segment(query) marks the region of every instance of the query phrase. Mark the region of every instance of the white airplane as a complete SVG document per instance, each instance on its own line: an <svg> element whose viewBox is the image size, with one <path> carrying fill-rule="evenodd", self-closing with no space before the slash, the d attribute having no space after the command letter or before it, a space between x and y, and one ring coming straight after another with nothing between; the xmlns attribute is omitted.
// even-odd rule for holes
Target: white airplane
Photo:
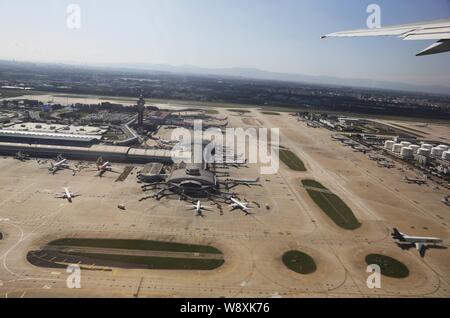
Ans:
<svg viewBox="0 0 450 318"><path fill-rule="evenodd" d="M156 141L159 142L165 145L175 145L179 143L181 141L177 140L167 140L160 138Z"/></svg>
<svg viewBox="0 0 450 318"><path fill-rule="evenodd" d="M248 215L251 208L252 207L248 207L248 203L242 202L232 197L230 199L233 203L230 204L230 206L232 209L232 211L236 209L240 209L246 213Z"/></svg>
<svg viewBox="0 0 450 318"><path fill-rule="evenodd" d="M202 216L202 211L205 210L209 210L210 208L211 207L203 206L201 203L201 201L197 201L197 203L196 204L192 204L192 206L188 206L191 210L195 210L196 211L198 216Z"/></svg>
<svg viewBox="0 0 450 318"><path fill-rule="evenodd" d="M425 184L427 183L427 179L425 178L422 179L409 177L407 176L405 176L404 180L408 183L413 183L421 185L421 184Z"/></svg>
<svg viewBox="0 0 450 318"><path fill-rule="evenodd" d="M450 206L450 196L448 196L444 197L441 201L443 203L449 206Z"/></svg>
<svg viewBox="0 0 450 318"><path fill-rule="evenodd" d="M109 161L103 163L103 160L100 156L97 161L97 168L98 172L96 176L102 177L104 173L108 171L109 172L118 173L120 173L113 170L112 171L112 167Z"/></svg>
<svg viewBox="0 0 450 318"><path fill-rule="evenodd" d="M450 19L444 19L442 20L438 20L426 22L421 22L409 24L391 26L371 29L365 29L337 32L322 36L322 38L335 37L353 37L376 36L396 36L404 40L439 40L416 55L421 56L442 53L450 51Z"/></svg>
<svg viewBox="0 0 450 318"><path fill-rule="evenodd" d="M419 252L422 257L424 257L427 246L426 244L430 244L433 246L437 246L435 245L443 242L443 240L442 239L434 237L428 237L410 236L401 232L397 229L393 227L393 233L391 234L394 239L399 241L400 242L404 242L409 243L414 245ZM403 246L400 243L399 246Z"/></svg>
<svg viewBox="0 0 450 318"><path fill-rule="evenodd" d="M259 177L255 179L226 179L224 183L226 184L228 188L232 188L235 187L239 185L244 185L248 187L253 186L251 185L257 186L261 186L261 184L259 182L260 178Z"/></svg>
<svg viewBox="0 0 450 318"><path fill-rule="evenodd" d="M79 194L73 193L66 187L64 187L64 192L60 193L56 193L55 196L57 198L67 199L70 203L72 203L72 199L78 196L80 196Z"/></svg>
<svg viewBox="0 0 450 318"><path fill-rule="evenodd" d="M50 167L47 169L53 174L60 170L67 169L71 170L75 172L75 170L70 168L70 166L67 162L67 159L63 158L60 156L59 155L57 159L58 161L54 163L52 162L50 163Z"/></svg>

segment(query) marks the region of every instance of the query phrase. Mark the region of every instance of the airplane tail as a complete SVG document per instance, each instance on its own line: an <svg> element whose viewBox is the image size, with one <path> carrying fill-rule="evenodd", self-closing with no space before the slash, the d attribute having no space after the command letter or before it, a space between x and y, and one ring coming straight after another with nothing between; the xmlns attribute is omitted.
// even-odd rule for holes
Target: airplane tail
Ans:
<svg viewBox="0 0 450 318"><path fill-rule="evenodd" d="M397 228L393 228L393 232L391 234L394 239L401 240L403 239L403 235Z"/></svg>
<svg viewBox="0 0 450 318"><path fill-rule="evenodd" d="M103 159L102 157L98 157L97 161L96 162L96 163L98 170L103 163Z"/></svg>

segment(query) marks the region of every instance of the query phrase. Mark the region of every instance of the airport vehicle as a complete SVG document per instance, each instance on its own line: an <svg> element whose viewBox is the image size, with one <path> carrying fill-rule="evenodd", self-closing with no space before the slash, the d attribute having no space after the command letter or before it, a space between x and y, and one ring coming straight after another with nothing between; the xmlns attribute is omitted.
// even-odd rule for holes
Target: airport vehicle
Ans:
<svg viewBox="0 0 450 318"><path fill-rule="evenodd" d="M197 214L197 216L202 216L202 211L205 210L209 210L210 208L211 207L203 206L201 203L201 201L197 201L197 203L196 204L192 204L192 206L188 206L190 210L195 210Z"/></svg>
<svg viewBox="0 0 450 318"><path fill-rule="evenodd" d="M68 187L65 187L63 188L64 192L60 193L56 193L55 196L57 198L67 199L68 201L68 202L72 203L72 199L80 195L76 193L72 193L69 189Z"/></svg>
<svg viewBox="0 0 450 318"><path fill-rule="evenodd" d="M442 53L450 51L450 19L442 19L444 20L439 20L400 25L369 29L363 29L331 33L321 37L323 38L334 37L354 37L377 36L396 36L404 40L439 40L416 55L421 56Z"/></svg>
<svg viewBox="0 0 450 318"><path fill-rule="evenodd" d="M434 237L429 237L411 236L401 232L397 229L393 227L393 231L391 234L394 239L400 242L398 245L403 248L407 248L412 245L416 247L422 257L425 255L425 250L430 246L426 244L429 244L432 246L437 246L435 245L443 242L442 239ZM403 243L409 243L409 246Z"/></svg>
<svg viewBox="0 0 450 318"><path fill-rule="evenodd" d="M229 199L233 202L230 205L231 209L232 207L231 211L238 209L240 209L246 213L246 214L250 214L249 211L253 208L249 207L248 208L248 203L239 201L238 199L232 197Z"/></svg>
<svg viewBox="0 0 450 318"><path fill-rule="evenodd" d="M14 158L21 161L25 161L30 159L30 156L27 154L23 153L20 151L16 153Z"/></svg>

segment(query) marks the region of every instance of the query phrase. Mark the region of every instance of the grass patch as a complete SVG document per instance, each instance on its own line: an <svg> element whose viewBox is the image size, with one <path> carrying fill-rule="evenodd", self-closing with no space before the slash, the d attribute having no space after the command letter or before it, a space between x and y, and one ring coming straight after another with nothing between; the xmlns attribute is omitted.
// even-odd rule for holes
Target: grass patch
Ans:
<svg viewBox="0 0 450 318"><path fill-rule="evenodd" d="M214 115L219 114L219 112L217 110L213 109L208 109L204 110L205 114Z"/></svg>
<svg viewBox="0 0 450 318"><path fill-rule="evenodd" d="M397 260L388 256L377 254L368 254L365 258L367 265L375 264L380 266L381 274L388 277L397 278L405 278L409 276L409 269L404 264Z"/></svg>
<svg viewBox="0 0 450 318"><path fill-rule="evenodd" d="M238 113L251 113L251 111L243 109L227 109L228 111Z"/></svg>
<svg viewBox="0 0 450 318"><path fill-rule="evenodd" d="M284 265L294 272L306 275L312 273L316 271L317 267L312 257L311 257L305 253L298 251L292 250L283 254L282 259Z"/></svg>
<svg viewBox="0 0 450 318"><path fill-rule="evenodd" d="M74 238L67 238L61 239L50 242L48 245L61 246L93 247L98 248L130 249L138 250L180 252L199 253L222 254L222 252L216 248L211 246L179 243L162 241L142 240L109 239Z"/></svg>
<svg viewBox="0 0 450 318"><path fill-rule="evenodd" d="M29 251L27 255L28 261L35 266L51 268L60 268L66 264L80 264L81 268L90 269L110 267L134 269L192 270L211 270L224 265L223 255L221 251L211 246L156 241L134 240L110 239L70 238L65 238L50 242L42 250ZM96 248L101 250L91 250Z"/></svg>
<svg viewBox="0 0 450 318"><path fill-rule="evenodd" d="M279 151L279 156L283 163L285 164L291 169L295 171L299 171L302 172L306 171L306 167L302 161L296 154L291 151L286 149L280 148Z"/></svg>
<svg viewBox="0 0 450 318"><path fill-rule="evenodd" d="M72 253L69 255L86 258L84 262L89 262L90 261L98 265L104 261L106 265L111 262L118 263L124 263L126 268L141 268L148 269L171 270L212 270L219 267L224 263L224 259L196 259L182 258L160 257L131 256L127 255L96 254L87 253Z"/></svg>
<svg viewBox="0 0 450 318"><path fill-rule="evenodd" d="M273 115L277 116L281 115L280 113L271 111L261 111L262 114L269 115Z"/></svg>
<svg viewBox="0 0 450 318"><path fill-rule="evenodd" d="M328 189L318 182L314 180L302 180L303 185L313 201L330 217L335 224L347 230L354 230L360 227L361 224L354 215L351 209L336 195L328 191ZM310 188L317 188L325 191L324 192L315 190Z"/></svg>

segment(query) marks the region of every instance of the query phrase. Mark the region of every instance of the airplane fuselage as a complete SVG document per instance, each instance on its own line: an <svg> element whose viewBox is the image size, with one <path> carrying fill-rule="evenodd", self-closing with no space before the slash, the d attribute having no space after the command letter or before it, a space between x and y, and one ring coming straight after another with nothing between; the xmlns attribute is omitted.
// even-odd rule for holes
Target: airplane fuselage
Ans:
<svg viewBox="0 0 450 318"><path fill-rule="evenodd" d="M72 202L72 195L68 188L64 188L65 195L68 201L71 202Z"/></svg>
<svg viewBox="0 0 450 318"><path fill-rule="evenodd" d="M437 244L442 243L443 241L442 239L433 237L427 237L409 236L403 236L403 241L411 243L418 243Z"/></svg>

